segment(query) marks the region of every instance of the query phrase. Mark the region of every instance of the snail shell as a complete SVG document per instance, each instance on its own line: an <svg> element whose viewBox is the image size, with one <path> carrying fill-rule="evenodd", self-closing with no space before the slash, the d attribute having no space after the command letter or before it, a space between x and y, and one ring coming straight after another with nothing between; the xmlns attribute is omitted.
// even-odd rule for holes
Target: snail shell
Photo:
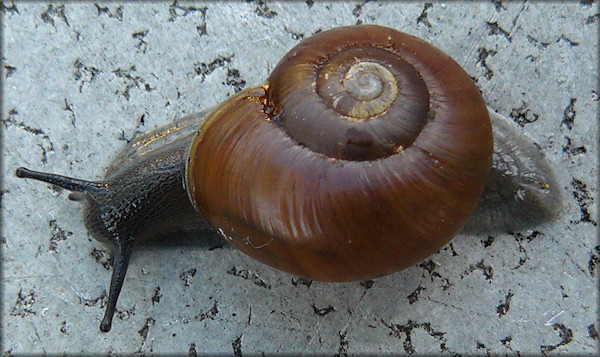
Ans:
<svg viewBox="0 0 600 357"><path fill-rule="evenodd" d="M493 145L491 127L486 106L476 86L458 64L440 50L417 38L388 28L366 25L358 27L343 27L320 33L294 47L278 64L264 85L246 90L229 99L210 115L192 144L186 175L191 200L202 216L238 249L268 265L307 278L326 281L348 281L369 279L392 273L416 263L439 249L459 231L479 200L489 172Z"/></svg>

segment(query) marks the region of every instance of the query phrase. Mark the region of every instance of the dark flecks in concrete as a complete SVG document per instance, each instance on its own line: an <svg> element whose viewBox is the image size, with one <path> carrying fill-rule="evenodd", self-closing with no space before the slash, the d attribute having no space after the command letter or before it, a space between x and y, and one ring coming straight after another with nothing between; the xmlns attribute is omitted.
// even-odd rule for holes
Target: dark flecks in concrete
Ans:
<svg viewBox="0 0 600 357"><path fill-rule="evenodd" d="M299 32L294 32L296 31L291 30L286 26L284 24L284 30L289 34L292 39L297 40L301 40L304 38L304 34Z"/></svg>
<svg viewBox="0 0 600 357"><path fill-rule="evenodd" d="M19 15L20 14L17 7L14 2L14 0L11 0L10 6L7 2L8 1L1 1L0 4L0 10L5 14L11 14L11 15L15 14L15 13Z"/></svg>
<svg viewBox="0 0 600 357"><path fill-rule="evenodd" d="M148 29L145 30L136 32L132 34L132 37L137 40L138 40L138 42L135 46L136 49L141 52L144 53L146 52L148 45L148 43L144 40L145 36L149 33Z"/></svg>
<svg viewBox="0 0 600 357"><path fill-rule="evenodd" d="M524 255L520 257L519 256L519 261L515 267L514 267L510 269L514 270L518 269L526 263L529 258L526 250L520 241L517 241L518 247L518 251Z"/></svg>
<svg viewBox="0 0 600 357"><path fill-rule="evenodd" d="M572 130L576 116L575 104L577 100L576 98L571 98L570 101L569 105L565 108L563 115L563 119L561 122L561 126L565 126L568 130Z"/></svg>
<svg viewBox="0 0 600 357"><path fill-rule="evenodd" d="M129 309L121 309L123 310L118 309L115 311L115 315L118 319L123 320L128 320L130 317L135 315L135 305L133 308Z"/></svg>
<svg viewBox="0 0 600 357"><path fill-rule="evenodd" d="M501 303L496 307L496 311L499 317L506 315L510 308L510 303L514 294L510 289L505 297L504 302L500 301Z"/></svg>
<svg viewBox="0 0 600 357"><path fill-rule="evenodd" d="M242 351L242 340L243 334L242 334L232 341L231 345L232 345L233 352L235 357L241 357L243 356Z"/></svg>
<svg viewBox="0 0 600 357"><path fill-rule="evenodd" d="M411 294L410 293L407 297L409 301L409 304L413 305L412 304L418 301L419 297L419 294L423 291L427 289L420 284L419 285Z"/></svg>
<svg viewBox="0 0 600 357"><path fill-rule="evenodd" d="M513 120L516 123L523 128L526 124L532 123L538 120L539 115L535 113L528 109L526 104L524 103L520 107L512 109L510 116Z"/></svg>
<svg viewBox="0 0 600 357"><path fill-rule="evenodd" d="M204 19L199 25L196 25L196 30L199 36L201 37L207 35L208 35L207 26L207 25Z"/></svg>
<svg viewBox="0 0 600 357"><path fill-rule="evenodd" d="M496 51L491 49L487 49L481 46L478 50L478 58L477 63L481 65L481 66L485 71L485 75L484 73L485 78L489 80L493 77L494 73L488 65L487 60L489 56L493 56L498 52Z"/></svg>
<svg viewBox="0 0 600 357"><path fill-rule="evenodd" d="M155 287L153 295L151 299L152 305L155 306L155 303L159 303L160 301L160 300L163 296L160 292L160 286L156 286L158 287Z"/></svg>
<svg viewBox="0 0 600 357"><path fill-rule="evenodd" d="M429 272L430 275L433 271L434 271L436 266L434 262L431 260L427 260L419 264L419 267L423 268Z"/></svg>
<svg viewBox="0 0 600 357"><path fill-rule="evenodd" d="M593 276L594 275L596 271L596 267L600 264L600 246L595 246L590 256L590 259L588 263L588 269L589 273Z"/></svg>
<svg viewBox="0 0 600 357"><path fill-rule="evenodd" d="M168 20L169 22L173 22L176 18L180 17L184 17L194 13L200 13L200 23L196 25L196 31L200 37L208 35L206 21L207 7L200 7L190 6L184 7L179 5L177 1L174 1L169 8L169 14L170 16Z"/></svg>
<svg viewBox="0 0 600 357"><path fill-rule="evenodd" d="M228 270L227 273L228 274L235 276L240 277L244 279L249 280L259 287L265 288L270 290L271 289L271 285L267 283L263 280L256 274L247 270L237 270L234 265L233 267Z"/></svg>
<svg viewBox="0 0 600 357"><path fill-rule="evenodd" d="M37 315L36 311L34 311L33 306L36 301L35 292L32 290L29 291L29 293L23 293L23 289L20 288L17 298L16 302L11 311L10 316L20 317L23 318L32 315Z"/></svg>
<svg viewBox="0 0 600 357"><path fill-rule="evenodd" d="M138 331L138 333L142 338L143 342L144 341L147 339L149 330L149 327L155 324L156 322L157 321L150 317L148 318L147 318L145 323L143 327Z"/></svg>
<svg viewBox="0 0 600 357"><path fill-rule="evenodd" d="M523 13L524 14L528 9L528 3L525 2L520 4L522 5L514 17L513 15L512 26L512 28L515 28L519 19Z"/></svg>
<svg viewBox="0 0 600 357"><path fill-rule="evenodd" d="M600 337L598 331L595 326L594 324L590 324L587 328L589 337L596 341L600 340Z"/></svg>
<svg viewBox="0 0 600 357"><path fill-rule="evenodd" d="M197 75L201 76L201 82L204 82L205 78L218 68L222 68L225 67L226 69L231 62L234 55L234 54L227 56L218 55L218 57L210 62L206 63L199 63L194 66L194 70Z"/></svg>
<svg viewBox="0 0 600 357"><path fill-rule="evenodd" d="M54 147L53 143L49 141L49 137L45 135L42 137L47 140L44 141L47 142L48 146L47 147L42 143L41 145L40 143L36 144L40 148L42 152L42 156L41 161L43 164L47 164L48 160L47 160L49 151L50 152L54 152Z"/></svg>
<svg viewBox="0 0 600 357"><path fill-rule="evenodd" d="M206 311L199 314L194 317L197 321L202 321L206 319L209 319L214 320L215 318L219 312L217 304L219 302L215 300L212 307Z"/></svg>
<svg viewBox="0 0 600 357"><path fill-rule="evenodd" d="M367 280L363 281L360 281L359 284L360 285L366 289L364 290L367 290L371 288L374 284L374 280Z"/></svg>
<svg viewBox="0 0 600 357"><path fill-rule="evenodd" d="M97 10L97 14L99 17L106 14L109 18L112 18L122 22L123 18L123 7L122 5L118 5L116 9L114 11L110 11L108 7L106 6L101 6L95 3L94 4Z"/></svg>
<svg viewBox="0 0 600 357"><path fill-rule="evenodd" d="M189 348L188 353L188 357L197 357L198 355L196 348L196 344L194 343L192 343Z"/></svg>
<svg viewBox="0 0 600 357"><path fill-rule="evenodd" d="M417 265L420 267L426 270L429 276L431 282L432 282L436 279L439 279L442 283L442 289L445 290L452 286L448 278L442 277L439 273L435 271L436 265L432 260L427 260ZM423 274L424 278L426 274Z"/></svg>
<svg viewBox="0 0 600 357"><path fill-rule="evenodd" d="M352 12L353 15L358 18L362 13L363 7L369 2L373 0L364 0L362 3L356 4Z"/></svg>
<svg viewBox="0 0 600 357"><path fill-rule="evenodd" d="M307 286L305 287L310 287L312 283L312 280L307 279L303 278L292 278L291 281L294 286L303 285Z"/></svg>
<svg viewBox="0 0 600 357"><path fill-rule="evenodd" d="M486 280L490 281L493 277L493 270L491 266L485 264L483 258L482 260L475 264L470 264L469 269L465 271L464 275L474 272L476 270L481 270L482 273Z"/></svg>
<svg viewBox="0 0 600 357"><path fill-rule="evenodd" d="M510 42L512 42L512 40L510 32L509 32L504 29L496 22L495 21L491 22L486 21L486 24L488 28L491 35L499 35L504 37Z"/></svg>
<svg viewBox="0 0 600 357"><path fill-rule="evenodd" d="M8 117L2 120L3 123L6 129L10 126L14 126L29 133L36 135L43 135L46 133L42 129L30 127L22 122L16 120L19 115L18 110L11 108L8 112Z"/></svg>
<svg viewBox="0 0 600 357"><path fill-rule="evenodd" d="M127 143L129 143L135 135L134 135L130 138L125 137L125 132L122 130L120 130L120 134L119 135L118 140L123 141Z"/></svg>
<svg viewBox="0 0 600 357"><path fill-rule="evenodd" d="M91 66L87 66L82 63L80 59L76 59L73 65L75 69L73 76L75 82L79 82L79 91L81 94L84 84L93 82L97 78L95 77L103 71L95 67Z"/></svg>
<svg viewBox="0 0 600 357"><path fill-rule="evenodd" d="M75 125L76 119L75 114L74 112L72 103L69 103L65 97L64 100L64 105L63 109L66 111L68 111L71 118L71 125L74 127L76 127L76 123Z"/></svg>
<svg viewBox="0 0 600 357"><path fill-rule="evenodd" d="M499 341L506 347L512 350L511 346L510 344L512 340L512 336L508 336L504 338Z"/></svg>
<svg viewBox="0 0 600 357"><path fill-rule="evenodd" d="M458 254L454 248L454 246L452 242L440 250L446 252L446 251L450 251L451 256L458 256Z"/></svg>
<svg viewBox="0 0 600 357"><path fill-rule="evenodd" d="M312 0L305 0L305 2L309 10L314 4L314 1Z"/></svg>
<svg viewBox="0 0 600 357"><path fill-rule="evenodd" d="M6 64L4 64L4 67L6 71L5 78L9 78L10 77L16 72L17 68L13 66Z"/></svg>
<svg viewBox="0 0 600 357"><path fill-rule="evenodd" d="M522 242L526 241L528 243L539 237L545 236L544 235L541 231L534 230L533 232L528 235L524 235L521 233L511 233L513 232L507 233L512 236L516 239L517 242Z"/></svg>
<svg viewBox="0 0 600 357"><path fill-rule="evenodd" d="M218 249L224 249L224 245L222 244L219 244L212 246L207 250L212 251Z"/></svg>
<svg viewBox="0 0 600 357"><path fill-rule="evenodd" d="M447 353L452 357L461 357L462 355L458 353L452 351L447 348L446 343L447 342L441 342L440 345L440 349L442 353Z"/></svg>
<svg viewBox="0 0 600 357"><path fill-rule="evenodd" d="M478 350L482 350L486 351L486 355L489 356L491 356L491 351L482 343L478 341L476 341L476 347Z"/></svg>
<svg viewBox="0 0 600 357"><path fill-rule="evenodd" d="M430 323L418 323L413 321L409 319L405 325L393 324L388 324L382 318L381 322L392 331L388 335L402 339L402 335L404 335L403 347L406 353L411 354L417 353L412 344L412 338L411 334L414 329L422 329L431 336L437 339L441 344L440 348L446 350L445 346L445 342L446 342L444 337L445 333L440 331L437 331L432 328Z"/></svg>
<svg viewBox="0 0 600 357"><path fill-rule="evenodd" d="M600 19L600 13L596 13L596 14L590 16L586 19L585 23L589 25L597 23Z"/></svg>
<svg viewBox="0 0 600 357"><path fill-rule="evenodd" d="M258 16L263 17L269 19L271 19L277 16L277 12L270 9L267 4L267 1L261 0L247 0L248 3L255 3L256 7L255 7L254 11Z"/></svg>
<svg viewBox="0 0 600 357"><path fill-rule="evenodd" d="M63 21L66 25L70 27L68 20L65 13L65 9L64 5L54 7L51 3L46 9L40 16L44 23L48 23L55 27L54 17L56 16Z"/></svg>
<svg viewBox="0 0 600 357"><path fill-rule="evenodd" d="M201 7L189 6L185 7L178 4L178 1L174 1L169 7L169 17L168 22L172 22L179 17L185 17L191 14L199 12L203 18L205 18L207 9L206 7Z"/></svg>
<svg viewBox="0 0 600 357"><path fill-rule="evenodd" d="M544 50L551 45L560 43L561 42L565 42L571 47L577 47L580 45L578 42L574 41L569 38L564 34L560 34L562 35L558 37L554 40L549 42L545 42L540 40L536 38L531 35L527 35L527 40L532 44L537 47L542 51Z"/></svg>
<svg viewBox="0 0 600 357"><path fill-rule="evenodd" d="M112 259L109 252L107 250L101 249L93 248L91 252L90 251L90 256L92 256L96 262L102 265L106 270L110 270L112 265Z"/></svg>
<svg viewBox="0 0 600 357"><path fill-rule="evenodd" d="M565 146L563 146L562 151L569 157L580 155L587 153L587 148L584 146L575 146L573 145L570 137L564 136L567 141L567 142Z"/></svg>
<svg viewBox="0 0 600 357"><path fill-rule="evenodd" d="M485 248L486 248L490 247L493 243L495 239L495 237L491 236L487 236L489 237L485 240L482 240L481 242Z"/></svg>
<svg viewBox="0 0 600 357"><path fill-rule="evenodd" d="M530 54L531 55L527 55L524 59L526 59L533 63L534 62L538 60L539 56L535 56Z"/></svg>
<svg viewBox="0 0 600 357"><path fill-rule="evenodd" d="M135 87L140 88L140 87L147 91L153 90L143 77L133 74L137 70L134 64L130 68L126 69L117 68L111 72L121 79L122 77L125 87L123 90L117 90L115 94L121 93L128 101L130 98L130 90Z"/></svg>
<svg viewBox="0 0 600 357"><path fill-rule="evenodd" d="M66 320L65 320L61 323L60 332L68 336L69 334L69 330L68 325Z"/></svg>
<svg viewBox="0 0 600 357"><path fill-rule="evenodd" d="M502 0L492 0L492 2L494 5L497 12L501 12L503 10L507 10L505 6L503 4Z"/></svg>
<svg viewBox="0 0 600 357"><path fill-rule="evenodd" d="M104 290L101 294L101 295L96 298L89 298L89 299L78 296L79 300L79 303L87 307L94 307L98 305L101 309L102 308L106 305L108 296L106 290Z"/></svg>
<svg viewBox="0 0 600 357"><path fill-rule="evenodd" d="M573 189L572 194L579 206L581 213L581 217L579 220L575 221L572 220L571 223L577 224L584 223L589 223L593 225L593 226L597 226L597 222L591 217L589 210L592 205L593 205L594 201L589 191L587 184L575 178L572 178L571 185Z"/></svg>
<svg viewBox="0 0 600 357"><path fill-rule="evenodd" d="M551 43L552 42L543 42L537 39L530 35L527 35L527 40L532 44L542 50L546 49Z"/></svg>
<svg viewBox="0 0 600 357"><path fill-rule="evenodd" d="M48 222L49 226L52 230L49 246L49 251L57 251L58 243L65 240L74 234L72 232L66 231L59 226L58 225L56 220L52 220Z"/></svg>
<svg viewBox="0 0 600 357"><path fill-rule="evenodd" d="M560 289L561 289L562 299L564 300L570 296L566 293L566 290L564 286L563 285L559 285Z"/></svg>
<svg viewBox="0 0 600 357"><path fill-rule="evenodd" d="M232 69L228 68L227 71L226 81L223 83L234 88L234 92L237 93L243 90L246 85L246 81L242 78L238 70L236 69Z"/></svg>
<svg viewBox="0 0 600 357"><path fill-rule="evenodd" d="M477 77L469 75L469 76L471 79L477 86L479 89L479 79Z"/></svg>
<svg viewBox="0 0 600 357"><path fill-rule="evenodd" d="M581 0L580 3L581 4L585 6L591 6L594 2L596 0Z"/></svg>
<svg viewBox="0 0 600 357"><path fill-rule="evenodd" d="M191 284L192 278L196 275L197 271L197 269L196 268L193 268L186 270L180 274L180 277L183 282L184 282L184 286L190 286Z"/></svg>
<svg viewBox="0 0 600 357"><path fill-rule="evenodd" d="M315 314L320 316L324 316L332 312L336 311L336 309L331 305L328 306L323 308L319 308L315 305L313 304L311 305Z"/></svg>
<svg viewBox="0 0 600 357"><path fill-rule="evenodd" d="M567 37L566 35L562 34L556 42L558 42L557 43L562 41L566 42L569 46L573 47L577 47L581 44L580 43L572 40Z"/></svg>
<svg viewBox="0 0 600 357"><path fill-rule="evenodd" d="M432 26L429 21L428 18L428 13L429 9L433 6L431 3L425 3L423 9L421 13L416 20L417 24L422 24L429 28L433 27Z"/></svg>
<svg viewBox="0 0 600 357"><path fill-rule="evenodd" d="M338 331L339 339L339 345L338 350L334 355L334 357L340 357L344 356L344 357L348 355L348 346L349 344L346 338L347 334L347 332Z"/></svg>
<svg viewBox="0 0 600 357"><path fill-rule="evenodd" d="M566 345L571 342L573 338L573 334L572 330L566 327L565 325L556 323L552 325L553 329L559 333L561 340L558 344L554 345L544 345L540 346L540 352L545 355L547 353L553 351L562 346Z"/></svg>

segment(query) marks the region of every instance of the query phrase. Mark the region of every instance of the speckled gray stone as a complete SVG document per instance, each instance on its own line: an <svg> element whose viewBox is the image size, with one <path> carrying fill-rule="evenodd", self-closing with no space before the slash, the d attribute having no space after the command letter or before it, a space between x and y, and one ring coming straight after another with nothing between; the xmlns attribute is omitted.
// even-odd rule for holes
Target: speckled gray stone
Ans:
<svg viewBox="0 0 600 357"><path fill-rule="evenodd" d="M2 353L190 353L224 352L238 354L288 352L336 354L395 353L485 354L596 353L598 348L597 281L600 257L597 239L598 67L598 6L589 2L491 2L436 4L390 2L253 2L211 3L72 3L60 4L8 2L1 4L4 28L2 128L3 132L2 245L3 260ZM310 282L267 267L218 242L208 233L206 247L143 247L134 254L110 334L98 331L110 275L107 250L86 233L79 205L68 200L66 192L14 177L15 167L22 166L89 179L100 179L110 159L127 139L171 119L216 105L238 90L260 83L283 55L301 39L334 26L375 22L422 37L447 52L474 78L488 104L517 123L523 134L539 145L554 168L564 195L565 211L558 221L520 233L472 236L460 235L448 246L419 265L375 281L341 284Z"/></svg>

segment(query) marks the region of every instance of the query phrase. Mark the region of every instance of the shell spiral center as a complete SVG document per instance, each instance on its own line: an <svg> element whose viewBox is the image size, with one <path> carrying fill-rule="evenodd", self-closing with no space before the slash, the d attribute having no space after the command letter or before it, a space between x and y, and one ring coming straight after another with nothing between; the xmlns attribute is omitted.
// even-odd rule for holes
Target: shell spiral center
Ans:
<svg viewBox="0 0 600 357"><path fill-rule="evenodd" d="M325 98L336 111L341 114L355 120L364 120L380 114L389 108L396 98L398 93L397 82L393 74L386 68L380 64L375 62L357 62L348 69L338 83L332 83L328 81L328 85L334 89L334 92L326 91L325 95L331 98ZM348 103L340 107L340 102Z"/></svg>

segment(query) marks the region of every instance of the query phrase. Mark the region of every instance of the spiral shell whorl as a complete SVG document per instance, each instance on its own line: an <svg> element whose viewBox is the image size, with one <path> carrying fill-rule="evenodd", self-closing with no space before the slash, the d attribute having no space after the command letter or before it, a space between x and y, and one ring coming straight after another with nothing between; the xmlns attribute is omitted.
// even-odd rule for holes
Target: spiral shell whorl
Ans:
<svg viewBox="0 0 600 357"><path fill-rule="evenodd" d="M331 157L349 160L369 160L386 157L409 147L414 141L427 121L427 114L430 108L430 99L426 85L415 67L396 52L388 37L374 37L370 35L371 28L365 26L361 32L354 31L352 37L342 28L319 33L298 46L280 62L269 78L268 105L274 108L283 126L292 138L315 151Z"/></svg>
<svg viewBox="0 0 600 357"><path fill-rule="evenodd" d="M342 75L340 80L330 85L328 73L325 79L328 83L324 86L317 86L317 92L323 96L328 95L327 99L323 98L329 103L330 108L340 112L346 119L359 121L368 119L383 112L388 109L396 98L398 93L397 82L392 73L382 65L374 62L356 62ZM349 102L341 107L340 102Z"/></svg>

